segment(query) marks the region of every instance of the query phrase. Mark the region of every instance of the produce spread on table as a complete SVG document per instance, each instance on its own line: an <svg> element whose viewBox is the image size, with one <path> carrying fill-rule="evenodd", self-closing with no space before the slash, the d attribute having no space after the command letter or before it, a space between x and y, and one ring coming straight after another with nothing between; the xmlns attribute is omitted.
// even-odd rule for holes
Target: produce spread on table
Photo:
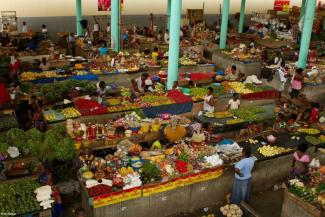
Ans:
<svg viewBox="0 0 325 217"><path fill-rule="evenodd" d="M317 164L315 160L314 159L311 163L309 170L310 180L311 181L307 184L302 181L304 180L298 179L299 178L289 180L288 185L288 190L295 195L303 200L316 206L324 210L325 208L325 167L320 165L319 164L319 160Z"/></svg>
<svg viewBox="0 0 325 217"><path fill-rule="evenodd" d="M209 146L204 142L195 142L195 137L190 140L179 140L174 147L166 148L161 148L147 149L142 147L138 144L134 144L128 140L121 141L117 146L117 151L112 155L108 155L102 158L96 157L89 154L81 155L80 158L83 164L80 170L80 176L88 191L91 196L97 196L109 193L114 191L125 190L151 183L167 181L184 174L215 167L222 165L223 161L219 157L214 147Z"/></svg>

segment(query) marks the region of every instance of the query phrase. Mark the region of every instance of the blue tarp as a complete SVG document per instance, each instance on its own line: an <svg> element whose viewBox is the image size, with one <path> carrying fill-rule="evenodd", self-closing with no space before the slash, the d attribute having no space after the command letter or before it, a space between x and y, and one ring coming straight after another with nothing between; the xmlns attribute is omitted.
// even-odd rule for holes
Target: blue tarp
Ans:
<svg viewBox="0 0 325 217"><path fill-rule="evenodd" d="M71 79L78 80L83 80L96 81L98 80L98 76L94 74L89 74L85 75L75 75L71 77Z"/></svg>
<svg viewBox="0 0 325 217"><path fill-rule="evenodd" d="M157 117L158 114L169 113L173 115L177 115L193 111L192 110L193 102L186 102L188 103L177 104L165 105L154 107L144 108L142 109L146 117L150 118L154 118Z"/></svg>

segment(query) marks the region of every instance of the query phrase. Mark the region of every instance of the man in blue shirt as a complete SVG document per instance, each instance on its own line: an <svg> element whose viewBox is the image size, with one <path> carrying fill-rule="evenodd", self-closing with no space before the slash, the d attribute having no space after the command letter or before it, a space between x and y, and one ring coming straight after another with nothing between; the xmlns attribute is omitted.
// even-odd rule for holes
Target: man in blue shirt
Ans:
<svg viewBox="0 0 325 217"><path fill-rule="evenodd" d="M254 166L255 160L251 155L251 150L249 146L245 146L243 149L242 153L243 157L235 166L235 179L231 196L231 203L235 204L239 204L242 200L246 202L248 202L248 201L250 197L251 181L251 172Z"/></svg>

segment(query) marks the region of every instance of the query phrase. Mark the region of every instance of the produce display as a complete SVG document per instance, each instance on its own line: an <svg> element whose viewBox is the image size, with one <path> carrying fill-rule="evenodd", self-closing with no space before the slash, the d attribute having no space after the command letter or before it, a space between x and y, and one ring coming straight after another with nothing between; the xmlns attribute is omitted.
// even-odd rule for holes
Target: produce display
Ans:
<svg viewBox="0 0 325 217"><path fill-rule="evenodd" d="M258 152L265 157L272 157L277 155L281 155L281 154L290 152L293 150L289 148L285 148L276 146L265 145L263 146L258 148Z"/></svg>
<svg viewBox="0 0 325 217"><path fill-rule="evenodd" d="M70 108L66 108L62 110L61 109L61 113L64 115L65 119L69 119L74 118L81 116L80 112L74 108L72 107L68 107Z"/></svg>
<svg viewBox="0 0 325 217"><path fill-rule="evenodd" d="M245 120L240 118L236 118L238 119L228 119L226 122L227 125L231 125L245 122Z"/></svg>
<svg viewBox="0 0 325 217"><path fill-rule="evenodd" d="M298 178L289 180L288 185L288 190L303 200L316 206L317 207L324 209L325 207L325 167L320 165L319 160L315 159L313 159L309 166L309 175L310 181L306 183L299 179Z"/></svg>
<svg viewBox="0 0 325 217"><path fill-rule="evenodd" d="M94 115L106 114L108 112L106 107L105 107L98 103L98 102L86 99L77 99L75 102L76 107L78 110L83 116Z"/></svg>
<svg viewBox="0 0 325 217"><path fill-rule="evenodd" d="M312 135L318 134L321 132L317 129L311 128L299 128L297 131L301 133L304 133Z"/></svg>
<svg viewBox="0 0 325 217"><path fill-rule="evenodd" d="M51 129L43 133L38 130L34 128L27 131L15 128L8 130L7 132L1 133L0 140L0 152L5 158L9 158L8 153L9 147L16 147L19 151L18 156L22 155L26 155L33 156L46 160L56 159L61 160L65 160L72 159L74 152L74 141L67 137L66 131L64 126L60 125L56 125Z"/></svg>
<svg viewBox="0 0 325 217"><path fill-rule="evenodd" d="M180 65L189 66L197 65L197 62L196 62L191 59L187 57L182 57L180 58L179 59Z"/></svg>
<svg viewBox="0 0 325 217"><path fill-rule="evenodd" d="M68 80L60 82L51 84L43 84L40 88L40 92L44 98L46 102L54 102L61 101L65 98L69 97L73 98L77 96L78 96L78 92L74 91L76 87L80 88L83 93L87 93L90 94L95 92L96 90L96 86L95 84L88 81Z"/></svg>
<svg viewBox="0 0 325 217"><path fill-rule="evenodd" d="M22 81L30 81L43 78L51 78L66 77L66 75L59 74L55 71L47 71L43 72L25 72L21 73L20 77Z"/></svg>
<svg viewBox="0 0 325 217"><path fill-rule="evenodd" d="M127 140L121 141L117 146L117 151L113 154L109 154L101 158L93 156L89 154L80 156L83 165L80 171L82 178L90 195L100 195L114 191L123 190L161 181L167 181L180 175L191 172L194 170L202 170L219 166L224 163L219 157L214 147L208 145L204 142L197 142L199 135L190 139L177 141L175 147L164 149L159 145L154 143L151 149L146 149L140 145ZM101 187L93 187L99 185Z"/></svg>
<svg viewBox="0 0 325 217"><path fill-rule="evenodd" d="M234 110L230 110L229 112L233 114L233 115L237 117L245 120L246 121L250 121L248 122L260 120L261 118L259 115L259 113L262 113L266 111L260 106L250 106L248 107L241 108Z"/></svg>
<svg viewBox="0 0 325 217"><path fill-rule="evenodd" d="M191 95L195 98L199 99L203 99L207 93L207 89L206 88L202 88L196 87L195 88L191 88Z"/></svg>
<svg viewBox="0 0 325 217"><path fill-rule="evenodd" d="M316 146L320 144L325 143L325 140L321 138L323 137L319 136L321 137L318 137L307 135L305 138L306 141Z"/></svg>
<svg viewBox="0 0 325 217"><path fill-rule="evenodd" d="M255 92L250 89L248 88L247 87L244 83L238 82L228 82L229 86L237 93L244 94L249 94Z"/></svg>
<svg viewBox="0 0 325 217"><path fill-rule="evenodd" d="M34 194L34 190L40 186L36 181L19 181L19 182L0 184L0 213L14 213L17 215L22 215L30 213L41 210L40 206L36 199L36 195Z"/></svg>
<svg viewBox="0 0 325 217"><path fill-rule="evenodd" d="M9 129L15 127L19 126L18 125L18 123L16 117L11 115L7 115L5 116L0 116L0 130L4 130Z"/></svg>
<svg viewBox="0 0 325 217"><path fill-rule="evenodd" d="M227 111L224 112L216 112L214 113L214 117L218 119L219 118L226 118L234 116L229 112Z"/></svg>
<svg viewBox="0 0 325 217"><path fill-rule="evenodd" d="M47 111L43 111L42 113L45 120L45 121L49 122L53 122L65 120L65 118L63 114L58 111L53 110L49 110Z"/></svg>
<svg viewBox="0 0 325 217"><path fill-rule="evenodd" d="M226 205L220 208L220 211L224 216L229 217L241 217L243 216L243 212L238 205L234 204L230 204L232 205Z"/></svg>
<svg viewBox="0 0 325 217"><path fill-rule="evenodd" d="M171 99L177 103L181 103L192 102L192 99L189 97L184 95L181 91L177 90L170 90L169 92L168 90L167 96Z"/></svg>

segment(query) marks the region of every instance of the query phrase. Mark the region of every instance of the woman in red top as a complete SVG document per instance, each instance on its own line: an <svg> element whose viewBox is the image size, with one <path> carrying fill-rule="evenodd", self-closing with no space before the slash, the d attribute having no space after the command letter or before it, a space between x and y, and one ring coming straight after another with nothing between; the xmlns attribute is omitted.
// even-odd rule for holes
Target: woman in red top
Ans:
<svg viewBox="0 0 325 217"><path fill-rule="evenodd" d="M312 104L313 108L311 112L310 121L312 123L317 123L319 119L319 107L320 107L319 103L314 103Z"/></svg>
<svg viewBox="0 0 325 217"><path fill-rule="evenodd" d="M20 62L18 58L18 55L16 54L13 56L11 56L11 59L9 67L10 68L10 72L9 76L11 81L14 82L16 82L18 80L18 76L20 71Z"/></svg>

